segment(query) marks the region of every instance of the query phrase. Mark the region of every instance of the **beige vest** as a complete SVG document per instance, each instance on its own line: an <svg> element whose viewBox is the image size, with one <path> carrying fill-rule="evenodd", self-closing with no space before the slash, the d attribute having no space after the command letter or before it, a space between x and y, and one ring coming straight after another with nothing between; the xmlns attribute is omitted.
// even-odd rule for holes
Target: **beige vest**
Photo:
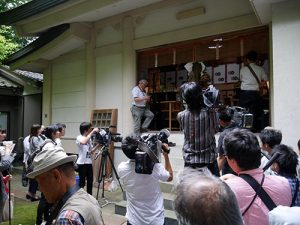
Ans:
<svg viewBox="0 0 300 225"><path fill-rule="evenodd" d="M69 198L62 208L60 212L64 211L65 210L71 210L75 211L80 214L83 218L84 220L84 224L89 225L104 225L104 223L102 217L102 213L99 205L96 199L92 196L82 189L79 189L78 191Z"/></svg>

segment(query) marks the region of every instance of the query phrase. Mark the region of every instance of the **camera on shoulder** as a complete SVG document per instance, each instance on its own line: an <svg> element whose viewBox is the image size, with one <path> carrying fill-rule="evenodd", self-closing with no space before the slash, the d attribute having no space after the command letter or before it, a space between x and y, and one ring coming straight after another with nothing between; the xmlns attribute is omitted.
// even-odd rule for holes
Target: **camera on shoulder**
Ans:
<svg viewBox="0 0 300 225"><path fill-rule="evenodd" d="M169 148L167 149L163 147L163 143L168 143L168 138L170 134L170 133L167 129L163 129L157 134L150 134L142 136L137 142L137 148L135 154L135 172L141 174L152 174L152 173L155 163L159 163L161 159L161 152L164 151L167 153L171 152Z"/></svg>

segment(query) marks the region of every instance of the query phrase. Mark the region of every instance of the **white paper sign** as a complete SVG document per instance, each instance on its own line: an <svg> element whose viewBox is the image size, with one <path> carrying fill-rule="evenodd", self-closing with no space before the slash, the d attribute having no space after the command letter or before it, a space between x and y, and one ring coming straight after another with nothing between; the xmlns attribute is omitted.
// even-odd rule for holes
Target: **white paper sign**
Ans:
<svg viewBox="0 0 300 225"><path fill-rule="evenodd" d="M220 65L216 67L214 67L213 72L213 78L214 84L218 84L225 83L225 65Z"/></svg>
<svg viewBox="0 0 300 225"><path fill-rule="evenodd" d="M227 64L227 75L226 73L227 83L229 83L238 82L239 80L239 75L240 65L235 63L231 63L233 64Z"/></svg>

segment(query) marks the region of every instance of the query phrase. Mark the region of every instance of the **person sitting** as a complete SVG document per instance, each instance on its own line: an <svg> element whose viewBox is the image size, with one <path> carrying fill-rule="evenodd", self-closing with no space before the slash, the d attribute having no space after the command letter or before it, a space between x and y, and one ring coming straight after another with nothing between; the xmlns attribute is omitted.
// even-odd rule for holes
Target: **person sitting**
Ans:
<svg viewBox="0 0 300 225"><path fill-rule="evenodd" d="M141 174L135 172L135 154L138 148L138 143L135 138L128 136L122 142L122 147L123 153L130 159L126 162L121 162L118 167L118 172L121 182L126 189L127 205L127 210L126 215L127 221L127 225L164 225L164 213L163 198L159 181L172 181L173 177L173 172L167 151L163 151L163 155L165 160L165 168L162 163L155 163L151 174ZM163 143L162 147L164 150L168 149L168 145Z"/></svg>
<svg viewBox="0 0 300 225"><path fill-rule="evenodd" d="M227 184L220 179L214 176L207 170L201 171L189 168L185 168L183 172L180 175L174 188L175 196L173 204L174 208L179 224L180 225L187 225L185 224L194 225L243 225L242 217L239 208L237 200L233 192Z"/></svg>
<svg viewBox="0 0 300 225"><path fill-rule="evenodd" d="M273 149L271 156L276 155L274 154L279 154L279 156L274 162L271 167L271 168L275 173L288 179L292 193L292 202L291 206L296 206L300 207L300 179L298 178L297 177L297 173L296 169L298 164L298 157L296 153L291 147L282 144L280 145L276 145Z"/></svg>
<svg viewBox="0 0 300 225"><path fill-rule="evenodd" d="M34 168L32 172L26 175L28 178L37 180L40 189L49 203L54 205L51 210L51 215L46 224L53 224L57 225L62 224L84 224L103 225L102 213L99 204L96 199L81 188L79 190L76 186L74 164L76 162L77 156L68 156L65 152L63 148L59 147L57 148L45 149L38 153L34 159L33 164ZM55 223L51 222L55 219Z"/></svg>
<svg viewBox="0 0 300 225"><path fill-rule="evenodd" d="M259 190L264 190L273 202L275 206L281 205L286 206L290 206L292 200L290 187L287 179L279 176L265 175L259 166L261 161L261 152L258 140L254 134L251 131L237 128L227 134L224 139L224 151L229 165L238 176L231 175L222 177L234 192L238 201L241 213L242 213L245 225L268 225L268 220L267 216L270 208L266 206L264 202L265 198L260 198L256 192L248 182L248 178L252 180L252 183L257 182L258 187L263 187Z"/></svg>

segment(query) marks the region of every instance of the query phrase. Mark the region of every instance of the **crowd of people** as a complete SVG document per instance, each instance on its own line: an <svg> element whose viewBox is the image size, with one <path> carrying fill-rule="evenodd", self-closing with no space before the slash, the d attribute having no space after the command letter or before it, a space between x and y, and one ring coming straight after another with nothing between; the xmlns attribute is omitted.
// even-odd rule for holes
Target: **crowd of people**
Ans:
<svg viewBox="0 0 300 225"><path fill-rule="evenodd" d="M184 167L174 182L174 196L173 207L180 225L260 225L299 224L300 195L299 156L291 147L281 143L283 135L280 130L266 126L257 137L251 130L241 128L233 119L233 114L227 107L217 108L218 100L217 91L209 85L209 78L205 72L204 64L196 62L187 65L190 75L193 79L182 85L180 91L186 109L178 113L177 118L184 135L183 152ZM24 168L23 185L28 187L26 198L32 201L38 201L36 224L40 225L44 221L48 224L81 224L100 225L104 224L99 203L92 195L93 179L93 155L102 145L92 142L92 135L100 132L99 128L93 128L90 122L82 122L79 127L79 134L76 139L77 155L66 155L61 138L65 135L66 124L58 123L46 127L33 123L29 135L24 138ZM123 139L121 147L128 160L118 165L118 173L120 180L126 191L127 205L126 210L127 225L165 225L164 201L159 182L171 182L173 178L173 169L168 155L170 151L168 141L156 140L155 145L151 145L147 141L152 136L142 139L141 134L148 131L148 127L154 115L149 109L148 81L140 80L137 86L132 89L133 103L131 109L133 120L133 134ZM266 79L260 68L254 65L256 55L250 52L247 56L249 67L242 69L242 101L251 100L257 99L258 84L254 75L249 75L253 69L258 74L260 81ZM7 176L0 180L0 190L1 212L7 196L4 184L12 178ZM0 171L6 170L11 164L13 156L1 157ZM255 106L251 105L255 118L259 113ZM79 182L76 186L75 169L79 176ZM217 142L215 137L217 132L221 132ZM161 151L165 163L159 160ZM255 121L254 126L258 127L259 122ZM1 132L0 141L5 138ZM300 152L300 139L297 145ZM42 196L36 195L38 189ZM3 216L0 212L0 223Z"/></svg>

